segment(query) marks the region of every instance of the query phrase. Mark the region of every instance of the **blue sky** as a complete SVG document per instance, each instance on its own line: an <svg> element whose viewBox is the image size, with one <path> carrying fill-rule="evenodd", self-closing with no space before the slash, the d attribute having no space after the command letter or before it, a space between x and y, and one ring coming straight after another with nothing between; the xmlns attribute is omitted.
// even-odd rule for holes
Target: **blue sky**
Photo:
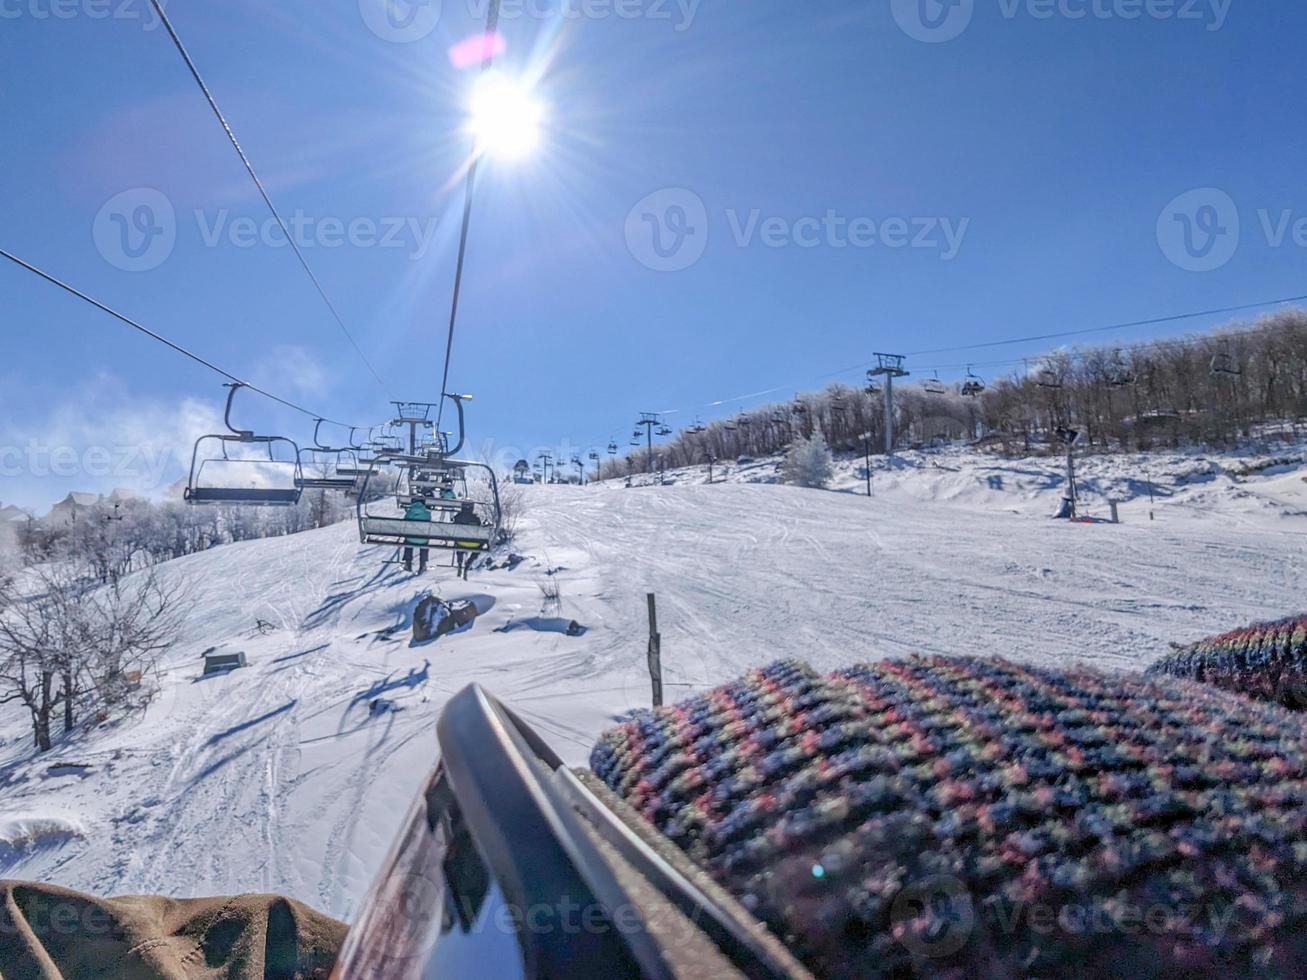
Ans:
<svg viewBox="0 0 1307 980"><path fill-rule="evenodd" d="M620 441L638 411L679 408L673 424L731 412L764 399L708 403L779 386L783 398L884 351L922 351L1307 293L1307 203L1300 39L1307 34L1307 8L1245 0L790 0L505 0L503 69L533 79L549 113L541 151L525 163L487 162L477 194L451 387L474 392L473 437L503 452ZM268 214L145 0L0 0L0 244L221 364L336 418L373 422L388 398L427 398L438 392L468 140L462 130L471 74L451 66L449 48L476 31L485 0L381 7L383 0L171 0L166 7L281 211L302 227L305 255L385 382L383 390L358 359L289 251L259 231ZM171 483L191 433L213 421L220 380L6 263L0 269L0 500L40 507L70 489ZM162 196L172 214L166 259L134 272L129 252L142 193ZM1001 374L1040 344L912 358L914 372ZM243 422L307 437L311 424L273 406L247 401ZM1142 328L1088 339L1128 341L1158 334ZM1212 316L1165 329L1172 334L1228 319Z"/></svg>

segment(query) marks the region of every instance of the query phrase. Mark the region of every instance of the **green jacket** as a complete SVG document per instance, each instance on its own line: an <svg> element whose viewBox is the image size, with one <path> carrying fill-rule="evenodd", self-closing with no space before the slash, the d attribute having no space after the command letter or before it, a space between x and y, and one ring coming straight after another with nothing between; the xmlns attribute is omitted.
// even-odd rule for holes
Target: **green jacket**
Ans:
<svg viewBox="0 0 1307 980"><path fill-rule="evenodd" d="M432 512L421 500L415 500L408 505L404 515L405 520L410 521L430 523L432 519ZM411 546L420 546L427 543L426 539L407 538L406 543Z"/></svg>

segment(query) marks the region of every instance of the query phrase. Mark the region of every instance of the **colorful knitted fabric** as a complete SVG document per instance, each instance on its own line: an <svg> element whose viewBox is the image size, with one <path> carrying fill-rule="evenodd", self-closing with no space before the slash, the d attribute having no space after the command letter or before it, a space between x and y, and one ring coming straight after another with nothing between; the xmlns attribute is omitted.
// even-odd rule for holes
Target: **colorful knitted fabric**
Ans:
<svg viewBox="0 0 1307 980"><path fill-rule="evenodd" d="M999 660L932 658L863 665L823 677L799 662L780 662L674 707L644 713L604 735L591 756L595 773L766 923L817 975L825 977L1221 977L1300 977L1307 968L1307 724L1293 713L1182 680L1030 668Z"/></svg>
<svg viewBox="0 0 1307 980"><path fill-rule="evenodd" d="M1148 674L1183 677L1209 683L1261 700L1270 701L1297 709L1307 708L1307 617L1296 617L1270 623L1257 624L1199 642L1164 658L1149 668Z"/></svg>

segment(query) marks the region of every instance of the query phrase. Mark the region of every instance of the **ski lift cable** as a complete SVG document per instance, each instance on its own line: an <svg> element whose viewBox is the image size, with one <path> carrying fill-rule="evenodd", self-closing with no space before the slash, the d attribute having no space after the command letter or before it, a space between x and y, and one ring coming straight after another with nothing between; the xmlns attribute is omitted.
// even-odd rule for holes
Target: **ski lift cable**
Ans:
<svg viewBox="0 0 1307 980"><path fill-rule="evenodd" d="M1258 302L1203 310L1063 332L994 341L978 344L908 352L904 357L917 357L930 354L991 348L1022 343L1030 343L1181 321L1206 316L1238 312L1297 302L1307 302L1307 294ZM728 404L750 400L794 388L791 382L740 395L722 398L689 408L669 409L663 414L673 414L697 408L718 408ZM1023 357L1001 360L920 366L925 370L953 370L968 367L1000 367L1022 363ZM1121 349L1135 351L1162 348L1187 341L1183 338L1174 338L1125 346ZM810 383L830 380L865 368L873 362L864 362L813 378ZM1266 328L1253 328L1245 331L1238 331L1236 335L1256 334Z"/></svg>
<svg viewBox="0 0 1307 980"><path fill-rule="evenodd" d="M247 381L182 346L49 273L0 248L0 256L116 319L152 339L234 383L241 385L250 391L305 415L312 419L347 428L364 428L335 420L313 411Z"/></svg>
<svg viewBox="0 0 1307 980"><path fill-rule="evenodd" d="M296 257L337 324L355 351L384 393L387 389L385 383L354 337L317 276L311 268L249 159L165 11L162 0L149 0L160 20L223 129L269 210L276 221Z"/></svg>
<svg viewBox="0 0 1307 980"><path fill-rule="evenodd" d="M440 399L437 414L437 429L442 421L452 359L452 353L461 293L479 159L477 148L474 146L467 173L465 184L464 203L452 295ZM500 0L489 0L482 61L480 71L483 76L492 68L495 47L490 40L497 30L500 10ZM156 3L160 0L151 0Z"/></svg>

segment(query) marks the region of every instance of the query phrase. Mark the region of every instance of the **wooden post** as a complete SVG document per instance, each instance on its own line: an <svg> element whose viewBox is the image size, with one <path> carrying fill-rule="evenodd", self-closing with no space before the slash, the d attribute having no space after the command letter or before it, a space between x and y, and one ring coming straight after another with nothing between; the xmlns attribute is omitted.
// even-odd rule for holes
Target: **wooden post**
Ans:
<svg viewBox="0 0 1307 980"><path fill-rule="evenodd" d="M663 703L663 687L661 665L661 636L658 631L656 609L656 595L650 592L647 596L649 620L649 630L648 663L652 686L652 702L654 707L661 707Z"/></svg>
<svg viewBox="0 0 1307 980"><path fill-rule="evenodd" d="M1118 507L1118 502L1114 500L1109 502L1111 514L1111 522L1114 524L1119 524L1120 522Z"/></svg>

